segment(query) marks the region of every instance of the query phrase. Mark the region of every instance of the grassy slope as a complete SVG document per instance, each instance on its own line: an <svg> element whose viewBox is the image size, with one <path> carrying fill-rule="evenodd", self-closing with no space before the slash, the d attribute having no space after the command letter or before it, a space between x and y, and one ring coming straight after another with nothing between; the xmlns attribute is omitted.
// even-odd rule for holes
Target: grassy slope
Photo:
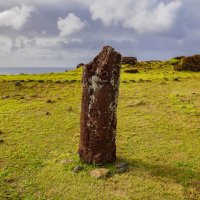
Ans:
<svg viewBox="0 0 200 200"><path fill-rule="evenodd" d="M109 179L96 180L88 176L88 171L96 167L84 165L85 170L77 174L72 173L71 168L78 163L77 151L79 139L79 122L81 95L81 69L65 73L41 75L0 76L0 139L4 139L4 143L0 143L0 199L132 199L167 199L171 200L188 199L200 199L200 98L200 73L174 72L169 65L163 67L156 63L153 71L153 66L147 65L150 69L142 69L139 74L125 74L122 69L118 111L117 150L118 159L128 161L130 165L129 171L123 174L116 174ZM64 167L59 161L67 158L74 159L74 163ZM25 80L20 87L14 86L13 80ZM54 103L46 103L49 98ZM44 83L37 82L44 79ZM112 166L106 166L113 170ZM179 81L173 80L178 77ZM47 111L51 115L46 115Z"/></svg>

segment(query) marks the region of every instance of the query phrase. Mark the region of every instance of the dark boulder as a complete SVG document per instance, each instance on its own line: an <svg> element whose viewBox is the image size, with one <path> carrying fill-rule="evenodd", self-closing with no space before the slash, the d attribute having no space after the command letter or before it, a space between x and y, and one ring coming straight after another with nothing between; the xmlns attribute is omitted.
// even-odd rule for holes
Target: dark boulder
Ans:
<svg viewBox="0 0 200 200"><path fill-rule="evenodd" d="M49 99L45 102L50 103L52 103L52 101L53 100Z"/></svg>
<svg viewBox="0 0 200 200"><path fill-rule="evenodd" d="M175 70L180 71L187 71L200 72L200 55L195 55L191 56L182 58L182 62L174 67Z"/></svg>
<svg viewBox="0 0 200 200"><path fill-rule="evenodd" d="M21 85L20 81L17 81L13 84L17 87L21 86Z"/></svg>
<svg viewBox="0 0 200 200"><path fill-rule="evenodd" d="M139 73L139 70L137 68L133 68L131 69L125 69L124 72L127 73Z"/></svg>
<svg viewBox="0 0 200 200"><path fill-rule="evenodd" d="M135 65L137 62L137 58L135 57L123 57L122 60L122 64L124 64Z"/></svg>

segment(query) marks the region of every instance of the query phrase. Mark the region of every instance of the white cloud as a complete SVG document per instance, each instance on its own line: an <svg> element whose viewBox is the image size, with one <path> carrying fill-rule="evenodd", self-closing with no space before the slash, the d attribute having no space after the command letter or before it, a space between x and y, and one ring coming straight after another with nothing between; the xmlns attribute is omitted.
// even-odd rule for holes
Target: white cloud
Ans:
<svg viewBox="0 0 200 200"><path fill-rule="evenodd" d="M84 28L85 24L78 17L72 13L70 13L65 19L61 18L60 17L57 23L58 28L60 32L60 36L62 37L70 35L78 31L79 31Z"/></svg>
<svg viewBox="0 0 200 200"><path fill-rule="evenodd" d="M20 29L26 22L31 15L31 14L35 9L35 7L33 6L25 5L21 5L21 7L14 7L8 10L6 10L2 12L0 12L0 26L4 27L6 26L11 27L17 30L18 29Z"/></svg>
<svg viewBox="0 0 200 200"><path fill-rule="evenodd" d="M160 0L151 0L153 1L145 0L124 0L123 2L120 0L107 0L106 2L97 0L87 0L91 15L93 20L97 20L100 19L104 25L110 25L114 24L115 25L120 24L126 28L132 28L140 33L163 32L169 30L173 23L176 17L177 12L183 3L179 0L172 1L168 3L160 2Z"/></svg>
<svg viewBox="0 0 200 200"><path fill-rule="evenodd" d="M50 37L50 36L43 37L37 36L35 37L17 36L13 38L5 36L0 36L0 43L1 49L0 47L1 66L4 67L42 67L40 66L47 67L59 67L57 66L64 67L67 63L67 67L72 67L81 62L91 54L87 50L79 48L78 49L62 48L63 45L67 45L71 43L78 43L82 42L80 40L75 38L68 41L64 37L54 36Z"/></svg>
<svg viewBox="0 0 200 200"><path fill-rule="evenodd" d="M6 55L11 53L11 48L12 50L13 43L12 39L8 37L0 36L0 47L1 45L0 52L1 57L2 55Z"/></svg>
<svg viewBox="0 0 200 200"><path fill-rule="evenodd" d="M10 0L6 1L1 1L0 3L0 7L1 5L4 6L10 6L22 4L29 4L41 6L40 5L50 6L63 7L64 5L68 5L71 4L71 5L75 3L82 3L82 1L80 0L55 0L57 1L53 0Z"/></svg>

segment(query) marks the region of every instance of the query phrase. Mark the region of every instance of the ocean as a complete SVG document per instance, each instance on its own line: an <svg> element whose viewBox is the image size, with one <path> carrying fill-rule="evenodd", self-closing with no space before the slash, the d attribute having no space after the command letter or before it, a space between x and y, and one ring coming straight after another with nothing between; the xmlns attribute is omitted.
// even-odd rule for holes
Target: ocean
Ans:
<svg viewBox="0 0 200 200"><path fill-rule="evenodd" d="M40 74L44 73L61 72L65 72L65 70L72 70L68 68L38 68L40 67L36 68L19 68L15 67L17 68L0 68L0 75L7 75L11 74L9 75L23 74L21 73L26 74Z"/></svg>

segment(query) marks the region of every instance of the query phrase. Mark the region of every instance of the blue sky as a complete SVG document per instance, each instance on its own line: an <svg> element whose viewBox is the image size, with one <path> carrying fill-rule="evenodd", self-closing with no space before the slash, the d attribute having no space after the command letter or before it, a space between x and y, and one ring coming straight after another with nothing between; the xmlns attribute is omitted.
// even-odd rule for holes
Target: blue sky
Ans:
<svg viewBox="0 0 200 200"><path fill-rule="evenodd" d="M200 16L199 12L200 4L199 0L123 0L59 0L55 1L51 0L11 0L0 2L0 53L1 67L73 67L82 62L87 63L97 54L104 45L110 45L123 54L127 56L135 56L140 60L166 59L180 55L190 55L199 53L200 39Z"/></svg>

